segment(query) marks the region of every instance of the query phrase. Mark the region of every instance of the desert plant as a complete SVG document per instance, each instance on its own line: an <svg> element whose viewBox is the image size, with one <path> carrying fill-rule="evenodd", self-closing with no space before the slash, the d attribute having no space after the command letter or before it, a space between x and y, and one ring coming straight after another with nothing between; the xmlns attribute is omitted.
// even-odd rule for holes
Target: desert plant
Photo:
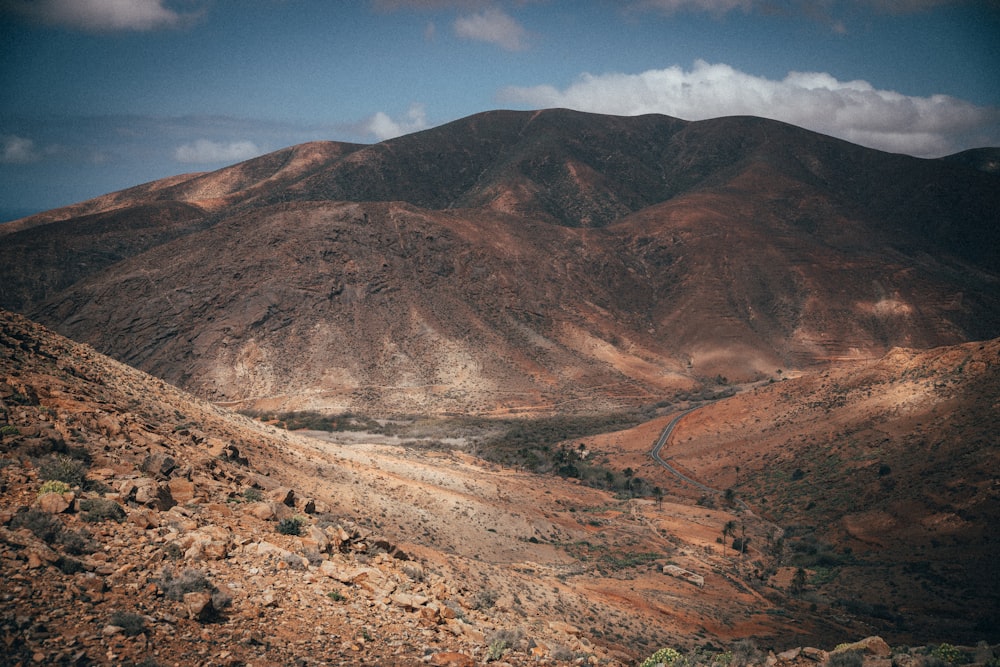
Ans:
<svg viewBox="0 0 1000 667"><path fill-rule="evenodd" d="M495 591L483 589L477 592L473 603L474 609L481 610L491 609L495 604L499 596Z"/></svg>
<svg viewBox="0 0 1000 667"><path fill-rule="evenodd" d="M39 490L39 495L50 493L57 493L61 494L70 491L71 487L66 483L60 480L48 480L42 484Z"/></svg>
<svg viewBox="0 0 1000 667"><path fill-rule="evenodd" d="M863 659L861 653L857 651L842 651L831 655L827 663L827 667L862 667Z"/></svg>
<svg viewBox="0 0 1000 667"><path fill-rule="evenodd" d="M120 523L125 519L127 515L123 508L114 501L109 499L99 498L90 498L80 501L79 508L81 512L81 517L84 521L91 522L113 521Z"/></svg>
<svg viewBox="0 0 1000 667"><path fill-rule="evenodd" d="M48 543L53 543L62 531L63 525L50 514L37 508L31 508L16 512L9 524L12 529L26 528L38 538Z"/></svg>
<svg viewBox="0 0 1000 667"><path fill-rule="evenodd" d="M251 487L246 489L243 493L243 497L246 502L259 502L263 500L263 496L260 490Z"/></svg>
<svg viewBox="0 0 1000 667"><path fill-rule="evenodd" d="M203 572L195 569L188 569L177 575L172 568L166 567L162 572L160 578L155 581L166 598L177 601L183 600L185 594L200 591L208 591L211 595L213 608L218 611L227 608L232 602L231 596L216 587Z"/></svg>
<svg viewBox="0 0 1000 667"><path fill-rule="evenodd" d="M61 545L66 553L77 555L94 552L95 548L88 533L65 529L60 531L56 538L57 543Z"/></svg>
<svg viewBox="0 0 1000 667"><path fill-rule="evenodd" d="M515 647L523 639L523 632L519 629L512 630L504 628L497 630L486 637L488 648L487 655L490 660L499 660L507 650Z"/></svg>
<svg viewBox="0 0 1000 667"><path fill-rule="evenodd" d="M0 436L8 436L19 435L20 431L16 426L9 424L5 424L0 427Z"/></svg>
<svg viewBox="0 0 1000 667"><path fill-rule="evenodd" d="M958 665L964 663L964 655L959 649L952 645L947 643L942 643L936 647L930 652L932 656L950 665Z"/></svg>
<svg viewBox="0 0 1000 667"><path fill-rule="evenodd" d="M59 481L63 482L72 487L77 486L83 486L88 465L82 461L63 455L56 455L45 458L39 465L38 474L41 479Z"/></svg>
<svg viewBox="0 0 1000 667"><path fill-rule="evenodd" d="M641 663L640 667L670 667L682 659L681 653L672 647L666 647L658 650Z"/></svg>
<svg viewBox="0 0 1000 667"><path fill-rule="evenodd" d="M762 662L762 655L753 639L746 638L739 640L733 644L731 649L732 655L731 665L734 667L746 667L750 665L758 664Z"/></svg>
<svg viewBox="0 0 1000 667"><path fill-rule="evenodd" d="M175 574L171 568L165 568L157 582L165 597L169 599L178 601L182 600L184 595L193 592L211 590L215 587L203 572L193 569L186 570L179 575Z"/></svg>
<svg viewBox="0 0 1000 667"><path fill-rule="evenodd" d="M488 645L486 656L486 661L489 662L497 661L502 658L508 647L507 643L502 640L497 639L490 642Z"/></svg>
<svg viewBox="0 0 1000 667"><path fill-rule="evenodd" d="M142 615L132 612L119 610L113 613L109 620L109 625L120 627L127 636L135 636L145 632L145 619Z"/></svg>
<svg viewBox="0 0 1000 667"><path fill-rule="evenodd" d="M297 536L301 534L303 522L299 517L282 519L278 524L276 528L278 533L286 535Z"/></svg>

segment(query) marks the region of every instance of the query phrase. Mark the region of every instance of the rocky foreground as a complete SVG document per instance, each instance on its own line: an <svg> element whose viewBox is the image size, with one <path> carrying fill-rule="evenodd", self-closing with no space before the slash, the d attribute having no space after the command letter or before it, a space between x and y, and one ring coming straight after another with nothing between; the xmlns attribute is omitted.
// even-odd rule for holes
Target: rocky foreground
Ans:
<svg viewBox="0 0 1000 667"><path fill-rule="evenodd" d="M0 663L7 665L383 665L565 664L634 665L650 651L635 650L579 626L576 611L557 604L564 612L539 613L528 599L546 593L522 588L523 600L474 569L475 576L459 576L461 563L448 567L408 546L401 548L361 521L344 515L294 472L311 463L287 435L192 399L172 387L50 333L20 317L5 312L0 320L0 583ZM768 653L745 641L728 649L704 644L685 653L660 653L654 664L781 665L826 663L840 667L934 667L971 662L997 666L991 647L901 650L871 639L832 651L804 648ZM663 629L649 626L647 635L659 643Z"/></svg>

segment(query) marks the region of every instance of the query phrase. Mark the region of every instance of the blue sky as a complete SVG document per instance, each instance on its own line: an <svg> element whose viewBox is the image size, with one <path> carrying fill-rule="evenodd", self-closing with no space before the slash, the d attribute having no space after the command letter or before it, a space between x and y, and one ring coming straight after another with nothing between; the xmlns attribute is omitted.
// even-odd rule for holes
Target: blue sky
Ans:
<svg viewBox="0 0 1000 667"><path fill-rule="evenodd" d="M371 143L494 108L534 109L558 106L611 114L663 113L691 120L738 114L767 116L883 150L932 158L976 146L1000 145L1000 0L619 0L0 0L0 215L56 207L172 174L210 170L297 143L321 139Z"/></svg>

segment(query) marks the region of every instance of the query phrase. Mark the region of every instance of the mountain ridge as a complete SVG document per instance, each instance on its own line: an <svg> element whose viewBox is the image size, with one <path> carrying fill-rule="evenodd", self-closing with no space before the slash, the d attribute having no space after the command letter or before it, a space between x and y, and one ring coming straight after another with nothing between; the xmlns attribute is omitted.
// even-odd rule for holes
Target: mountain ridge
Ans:
<svg viewBox="0 0 1000 667"><path fill-rule="evenodd" d="M994 176L956 164L882 153L773 121L743 116L691 123L663 116L613 117L562 110L487 112L374 145L317 142L295 146L214 172L166 179L31 219L8 229L1 249L0 302L123 359L217 400L251 402L288 393L286 406L395 410L549 410L572 404L608 409L690 387L715 377L758 378L783 367L801 367L881 354L895 345L926 347L994 337L1000 330L1000 300L997 296L1000 194Z"/></svg>

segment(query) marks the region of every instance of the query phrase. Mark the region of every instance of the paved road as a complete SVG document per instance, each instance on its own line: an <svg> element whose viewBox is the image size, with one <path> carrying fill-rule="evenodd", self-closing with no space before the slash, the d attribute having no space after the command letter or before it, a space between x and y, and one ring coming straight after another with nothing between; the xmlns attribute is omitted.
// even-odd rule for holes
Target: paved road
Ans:
<svg viewBox="0 0 1000 667"><path fill-rule="evenodd" d="M690 408L679 413L667 424L653 448L650 454L652 458L669 472L679 479L707 493L716 494L723 494L718 490L712 488L685 475L673 467L665 460L661 457L660 452L667 442L673 431L676 426L682 418L699 408ZM749 509L745 502L741 499L737 498L734 500L745 510Z"/></svg>

